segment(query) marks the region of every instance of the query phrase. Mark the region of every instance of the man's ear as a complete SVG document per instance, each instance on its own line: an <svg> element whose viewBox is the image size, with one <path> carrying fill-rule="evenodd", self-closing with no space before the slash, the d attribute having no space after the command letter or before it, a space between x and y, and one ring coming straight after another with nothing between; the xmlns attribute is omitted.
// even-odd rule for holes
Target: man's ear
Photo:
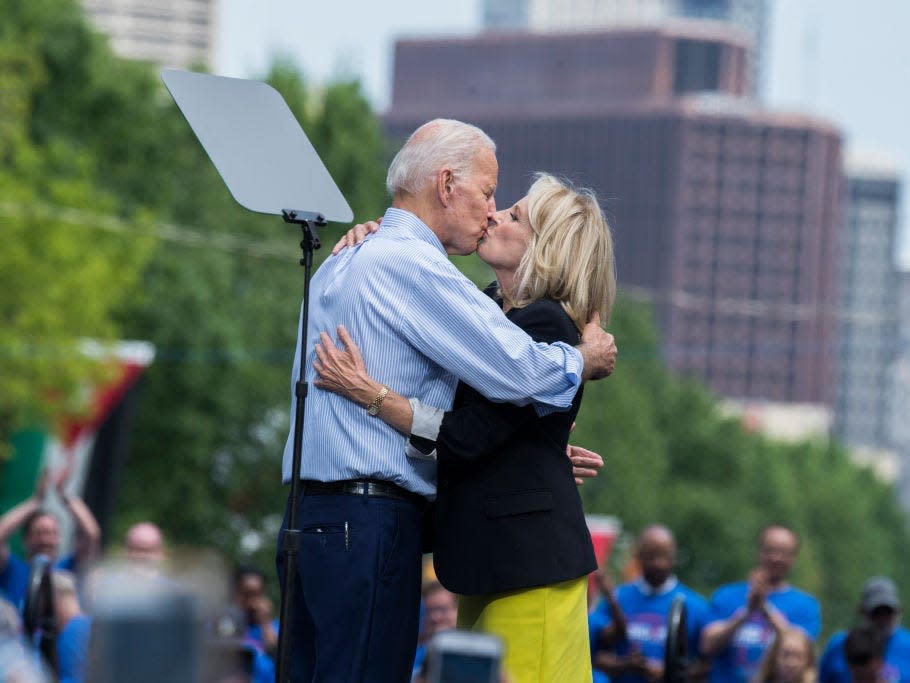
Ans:
<svg viewBox="0 0 910 683"><path fill-rule="evenodd" d="M448 208L452 200L454 192L454 175L451 169L445 168L439 171L436 176L436 185L437 197L440 203L443 207Z"/></svg>

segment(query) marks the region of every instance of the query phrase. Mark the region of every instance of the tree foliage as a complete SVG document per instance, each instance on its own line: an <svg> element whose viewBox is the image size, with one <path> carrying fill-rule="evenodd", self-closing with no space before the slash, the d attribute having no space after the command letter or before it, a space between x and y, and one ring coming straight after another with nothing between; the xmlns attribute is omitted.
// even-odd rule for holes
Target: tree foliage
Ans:
<svg viewBox="0 0 910 683"><path fill-rule="evenodd" d="M98 220L98 213L111 210L116 199L101 187L93 157L64 137L52 135L39 144L30 133L34 98L49 82L46 66L35 49L35 40L30 33L16 38L5 31L0 38L0 229L5 247L0 251L0 343L4 382L0 397L0 439L26 424L52 420L84 409L84 386L104 370L103 366L80 350L81 340L112 341L119 335L115 317L136 281L152 242L147 239L134 239L111 222ZM140 225L145 219L138 213L131 218Z"/></svg>

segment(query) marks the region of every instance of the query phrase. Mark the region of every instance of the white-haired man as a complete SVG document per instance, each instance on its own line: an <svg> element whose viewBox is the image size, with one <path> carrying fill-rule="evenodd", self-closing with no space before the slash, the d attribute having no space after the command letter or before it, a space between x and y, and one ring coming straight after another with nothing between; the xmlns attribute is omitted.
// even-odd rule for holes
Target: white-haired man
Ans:
<svg viewBox="0 0 910 683"><path fill-rule="evenodd" d="M503 312L452 265L446 255L472 254L493 218L498 172L494 142L478 128L461 122L437 119L421 126L408 140L390 165L386 184L394 200L383 219L383 229L363 243L328 259L315 275L311 287L305 378L312 382L313 343L321 332L344 325L358 342L371 374L403 394L442 411L449 408L459 379L493 400L536 405L540 413L568 408L581 382L612 373L616 350L613 339L594 322L587 327L580 347L538 344L507 320ZM376 418L388 388L384 388L367 407L318 388L308 395L303 441L302 484L295 527L302 529L290 647L291 681L408 681L416 647L421 571L421 532L424 507L435 495L435 461L418 458L404 436ZM293 428L284 452L283 479L291 480ZM294 393L301 342L299 338L292 378L291 423L296 410ZM421 434L421 409L415 408L412 434L433 439L436 434ZM279 573L284 572L279 540Z"/></svg>

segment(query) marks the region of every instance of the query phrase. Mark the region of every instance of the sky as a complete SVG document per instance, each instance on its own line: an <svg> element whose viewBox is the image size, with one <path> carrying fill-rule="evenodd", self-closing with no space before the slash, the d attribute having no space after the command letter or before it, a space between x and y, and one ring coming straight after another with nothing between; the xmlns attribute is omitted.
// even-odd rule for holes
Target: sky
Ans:
<svg viewBox="0 0 910 683"><path fill-rule="evenodd" d="M771 108L808 112L834 123L843 133L847 148L886 161L898 171L906 187L910 175L910 0L769 0L771 16L766 52L765 101ZM214 72L226 76L256 78L263 76L273 56L282 55L292 58L312 82L326 82L338 76L358 76L374 108L381 113L389 106L394 43L397 38L467 35L477 32L481 24L481 0L462 0L450 3L435 3L428 0L321 0L221 0ZM910 203L902 201L898 263L910 270Z"/></svg>

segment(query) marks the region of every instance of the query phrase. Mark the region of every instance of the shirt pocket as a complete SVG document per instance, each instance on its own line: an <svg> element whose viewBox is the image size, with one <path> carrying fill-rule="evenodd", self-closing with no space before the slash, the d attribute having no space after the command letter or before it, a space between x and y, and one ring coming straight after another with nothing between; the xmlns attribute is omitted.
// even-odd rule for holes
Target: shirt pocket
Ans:
<svg viewBox="0 0 910 683"><path fill-rule="evenodd" d="M551 491L546 489L524 491L488 498L483 502L483 511L488 518L497 518L530 513L551 511L553 507L553 496Z"/></svg>

